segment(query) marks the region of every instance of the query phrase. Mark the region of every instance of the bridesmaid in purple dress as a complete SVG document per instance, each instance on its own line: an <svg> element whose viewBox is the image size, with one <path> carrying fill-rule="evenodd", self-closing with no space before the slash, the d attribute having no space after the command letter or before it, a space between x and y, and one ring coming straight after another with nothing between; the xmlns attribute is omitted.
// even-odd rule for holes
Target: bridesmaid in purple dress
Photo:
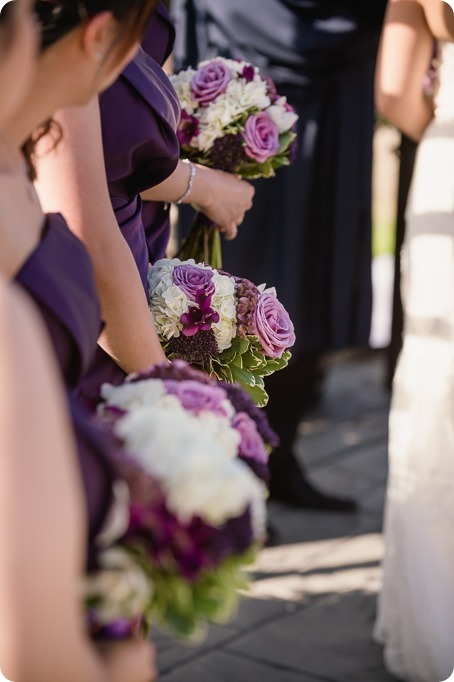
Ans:
<svg viewBox="0 0 454 682"><path fill-rule="evenodd" d="M86 0L84 17L79 16L80 4L65 0L64 4L40 2L36 7L43 33L44 56L37 60L36 74L26 101L5 128L11 143L7 142L6 165L0 177L0 200L2 207L0 230L1 251L0 268L27 292L36 305L45 324L66 389L73 430L77 444L80 471L85 495L87 569L96 567L95 539L105 524L113 502L112 487L115 475L109 459L110 442L76 401L73 391L91 362L101 326L100 310L91 261L83 245L68 228L60 214L43 216L32 186L26 178L17 148L37 122L45 120L55 106L66 106L78 104L112 81L124 64L136 37L135 32L149 17L154 2L124 0L97 2L94 7ZM87 651L80 651L80 659L72 670L59 655L59 676L56 666L49 675L23 676L20 671L20 679L110 680L114 681L147 682L155 678L152 644L139 639L120 643L105 643L102 650L87 647ZM65 465L56 463L57 472L63 472ZM58 599L59 580L55 580L55 595ZM59 518L58 534L64 526ZM49 394L43 385L43 399ZM68 80L69 72L71 88L64 85ZM53 592L45 597L52 602ZM79 512L78 504L69 502ZM54 480L54 471L48 475Z"/></svg>
<svg viewBox="0 0 454 682"><path fill-rule="evenodd" d="M72 229L85 243L93 261L106 327L99 341L100 348L81 388L81 395L89 406L95 405L102 382L120 383L128 372L138 371L164 358L148 309L147 292L147 273L149 264L165 254L169 233L169 214L167 202L182 200L198 205L231 239L251 204L253 189L249 184L229 174L198 166L193 168L179 160L179 146L176 134L179 112L176 95L161 65L172 50L174 30L169 16L161 3L156 16L147 29L141 49L119 78L100 98L100 118L96 102L84 109L59 112L58 119L66 135L56 154L48 154L40 162L39 195L48 210L64 212Z"/></svg>

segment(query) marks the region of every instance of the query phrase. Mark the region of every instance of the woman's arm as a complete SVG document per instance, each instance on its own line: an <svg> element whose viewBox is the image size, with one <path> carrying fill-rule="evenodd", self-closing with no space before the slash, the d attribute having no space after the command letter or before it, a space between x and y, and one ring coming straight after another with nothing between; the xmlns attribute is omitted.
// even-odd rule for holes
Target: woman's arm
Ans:
<svg viewBox="0 0 454 682"><path fill-rule="evenodd" d="M433 116L433 103L425 94L423 88L424 79L430 64L433 48L433 36L428 26L423 8L417 0L390 0L387 8L378 57L375 86L377 107L380 113L390 120L412 139L419 140ZM442 4L441 0L433 0Z"/></svg>
<svg viewBox="0 0 454 682"><path fill-rule="evenodd" d="M74 108L58 112L56 118L63 130L63 139L55 150L43 153L39 161L37 189L45 211L57 211L64 215L71 229L85 244L92 260L106 328L100 339L100 344L118 363L127 372L138 371L165 359L148 307L137 267L128 245L122 235L112 208L107 185L102 145L102 139L98 100L94 99L87 106Z"/></svg>
<svg viewBox="0 0 454 682"><path fill-rule="evenodd" d="M428 25L432 33L436 39L444 41L450 41L454 40L454 14L453 10L448 3L440 0L419 0L424 10Z"/></svg>
<svg viewBox="0 0 454 682"><path fill-rule="evenodd" d="M3 286L0 296L0 375L2 379L0 395L0 590L0 669L9 679L27 682L49 682L102 681L106 679L102 663L83 636L80 606L77 593L84 553L83 510L69 426L64 408L65 400L57 381L57 374L41 328L26 300L21 296L7 293Z"/></svg>
<svg viewBox="0 0 454 682"><path fill-rule="evenodd" d="M80 587L85 557L85 515L77 460L65 406L65 398L57 379L57 371L42 328L29 301L19 292L8 290L0 281L0 374L2 378L0 394L0 609L0 670L9 679L21 682L149 682L155 677L154 650L150 643L140 640L108 645L102 653L96 650L84 634Z"/></svg>
<svg viewBox="0 0 454 682"><path fill-rule="evenodd" d="M220 231L225 233L227 239L233 239L237 233L237 228L244 219L244 215L252 206L252 200L255 190L251 184L242 180L235 175L196 164L196 170L190 195L182 202L193 204L217 225L219 226ZM190 171L189 165L179 161L174 173L160 184L142 193L142 199L169 202L178 200L187 190Z"/></svg>

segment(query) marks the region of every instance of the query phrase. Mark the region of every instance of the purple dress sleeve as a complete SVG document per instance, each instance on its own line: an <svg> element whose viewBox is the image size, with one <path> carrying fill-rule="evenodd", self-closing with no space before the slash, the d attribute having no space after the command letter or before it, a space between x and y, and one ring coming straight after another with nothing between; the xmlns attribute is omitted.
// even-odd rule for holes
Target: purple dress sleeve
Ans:
<svg viewBox="0 0 454 682"><path fill-rule="evenodd" d="M118 223L133 253L146 293L148 264L164 256L170 228L168 207L162 203L142 201L139 193L160 183L172 174L178 162L179 154L179 145L176 132L180 113L178 99L172 85L161 67L161 62L167 55L173 43L173 25L161 6L158 14L148 28L143 43L147 50L140 48L134 60L127 66L118 80L100 96L100 105L104 152L109 192Z"/></svg>

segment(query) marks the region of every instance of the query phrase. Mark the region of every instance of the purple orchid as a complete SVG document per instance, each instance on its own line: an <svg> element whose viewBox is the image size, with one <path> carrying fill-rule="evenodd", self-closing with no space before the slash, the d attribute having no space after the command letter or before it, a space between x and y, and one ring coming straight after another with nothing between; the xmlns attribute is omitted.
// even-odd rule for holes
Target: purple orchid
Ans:
<svg viewBox="0 0 454 682"><path fill-rule="evenodd" d="M183 326L182 333L185 336L193 336L199 331L207 331L211 329L211 325L219 322L219 314L211 308L211 296L205 294L205 290L201 288L196 294L195 301L198 306L190 306L188 312L183 314L179 319Z"/></svg>

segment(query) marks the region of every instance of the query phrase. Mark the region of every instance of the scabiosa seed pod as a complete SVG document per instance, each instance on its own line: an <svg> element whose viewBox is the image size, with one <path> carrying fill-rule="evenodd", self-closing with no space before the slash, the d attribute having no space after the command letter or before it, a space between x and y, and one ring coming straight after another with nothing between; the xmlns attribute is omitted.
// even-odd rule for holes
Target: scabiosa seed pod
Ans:
<svg viewBox="0 0 454 682"><path fill-rule="evenodd" d="M236 135L226 135L215 140L210 151L210 160L213 167L222 169L227 172L234 172L246 158L244 150L244 141L241 133Z"/></svg>
<svg viewBox="0 0 454 682"><path fill-rule="evenodd" d="M213 331L211 330L201 330L196 334L192 336L182 336L171 339L169 346L170 352L179 358L191 364L195 364L202 365L215 356L219 355L219 351Z"/></svg>

